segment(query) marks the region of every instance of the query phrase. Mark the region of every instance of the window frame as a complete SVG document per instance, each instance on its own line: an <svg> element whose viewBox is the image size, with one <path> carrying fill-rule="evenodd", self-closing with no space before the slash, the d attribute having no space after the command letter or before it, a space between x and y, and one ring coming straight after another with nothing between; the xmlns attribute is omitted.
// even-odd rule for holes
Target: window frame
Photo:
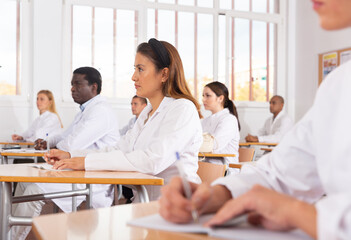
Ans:
<svg viewBox="0 0 351 240"><path fill-rule="evenodd" d="M17 63L16 70L16 95L0 95L0 106L2 107L13 106L13 102L18 106L29 106L30 101L30 97L29 95L30 91L29 87L32 82L32 72L33 64L31 60L33 56L32 51L32 33L33 29L32 18L32 4L30 1L22 0L12 0L17 3L16 10L17 17L16 24L16 59Z"/></svg>
<svg viewBox="0 0 351 240"><path fill-rule="evenodd" d="M224 9L219 9L219 0L214 0L213 8L209 8L196 6L181 5L177 5L178 0L175 0L175 4L162 3L156 2L150 2L146 0L102 0L98 1L90 0L65 0L63 4L63 58L62 63L63 71L63 83L62 92L63 100L71 102L70 89L69 84L65 84L72 74L71 63L72 44L71 9L72 5L77 5L95 7L108 7L112 8L138 11L138 44L147 41L147 9L177 11L194 13L213 14L213 82L218 80L218 37L219 28L218 24L220 15L225 15L226 19L226 55L229 53L229 29L228 20L233 17L237 18L261 21L276 24L277 28L276 36L277 40L275 62L279 63L279 67L275 69L276 73L274 90L274 94L286 95L286 90L287 68L286 64L287 60L287 10L288 0L279 0L279 13L268 13L248 12ZM242 101L235 101L239 107L259 107L266 108L269 102ZM230 61L229 56L226 56L226 72L225 82L227 87L229 87L229 65ZM117 97L109 98L111 102L118 103L129 103L130 99L121 98ZM64 60L69 58L69 62ZM194 92L196 93L196 86Z"/></svg>

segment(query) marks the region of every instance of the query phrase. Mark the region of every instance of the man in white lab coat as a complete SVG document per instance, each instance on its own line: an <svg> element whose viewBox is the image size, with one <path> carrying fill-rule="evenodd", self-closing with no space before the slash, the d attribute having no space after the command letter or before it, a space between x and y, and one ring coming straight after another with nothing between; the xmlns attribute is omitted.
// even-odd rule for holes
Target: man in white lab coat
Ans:
<svg viewBox="0 0 351 240"><path fill-rule="evenodd" d="M282 111L284 106L284 98L278 95L276 95L271 98L270 103L270 112L274 115L267 119L263 127L259 131L258 136L254 136L250 134L244 139L248 142L261 142L278 143L287 131L291 129L293 125L293 121L291 119L287 114Z"/></svg>
<svg viewBox="0 0 351 240"><path fill-rule="evenodd" d="M136 94L132 99L131 104L132 114L136 116L132 118L131 118L126 126L119 130L121 136L125 135L129 130L133 128L134 125L140 114L147 104L147 99L142 97L138 97Z"/></svg>
<svg viewBox="0 0 351 240"><path fill-rule="evenodd" d="M118 123L115 114L112 109L106 101L100 94L102 85L101 75L96 69L89 67L84 67L74 70L71 85L72 98L80 105L80 111L66 131L59 135L49 137L48 142L41 139L36 140L36 149L46 149L46 145L67 151L82 149L100 149L107 146L116 144L119 139ZM72 184L56 184L34 183L19 184L16 190L16 195L38 194L48 192L58 192L72 189ZM93 185L93 200L92 204L94 208L111 206L113 198L112 186L108 185ZM44 201L21 203L14 207L13 211L15 216L37 216L40 214ZM30 230L30 227L16 226L13 231L13 239L25 239ZM65 198L61 199L53 199L53 202L61 208L65 212L70 212L72 203L71 198ZM85 198L81 196L76 198L78 206ZM84 188L85 185L78 184L77 188Z"/></svg>

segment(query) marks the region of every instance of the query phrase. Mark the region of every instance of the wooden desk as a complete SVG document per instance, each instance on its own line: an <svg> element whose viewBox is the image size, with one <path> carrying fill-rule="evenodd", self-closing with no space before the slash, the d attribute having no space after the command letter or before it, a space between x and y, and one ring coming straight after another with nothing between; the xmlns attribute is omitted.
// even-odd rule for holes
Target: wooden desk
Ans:
<svg viewBox="0 0 351 240"><path fill-rule="evenodd" d="M217 158L230 157L234 157L237 155L233 154L223 154L207 153L200 153L199 151L198 157L210 157Z"/></svg>
<svg viewBox="0 0 351 240"><path fill-rule="evenodd" d="M17 142L16 141L14 142L9 142L3 141L5 142L0 142L0 145L13 145L28 146L33 146L35 145L34 142L19 142L21 141Z"/></svg>
<svg viewBox="0 0 351 240"><path fill-rule="evenodd" d="M254 165L257 163L255 162L241 162L237 163L230 163L229 166L231 168L236 168L240 169L245 165Z"/></svg>
<svg viewBox="0 0 351 240"><path fill-rule="evenodd" d="M180 239L185 240L195 240L204 239L209 240L218 239L202 234L191 234L170 232L127 226L126 222L132 219L154 214L158 212L158 202L149 202L151 203L132 204L116 206L109 208L95 209L67 214L62 213L53 215L45 215L37 217L33 219L33 231L38 239L62 240L83 239L109 239L138 240L142 239L159 240L167 239L172 240Z"/></svg>
<svg viewBox="0 0 351 240"><path fill-rule="evenodd" d="M0 215L0 239L9 239L11 226L16 225L29 225L32 223L32 219L27 217L15 217L11 215L12 208L12 204L21 202L48 199L86 195L87 197L87 205L90 206L91 200L91 189L90 184L117 184L134 185L142 202L148 202L148 196L144 185L163 185L163 179L153 176L136 172L122 172L100 171L57 171L43 170L31 167L32 164L9 164L7 165L0 165L0 179L1 185L0 192L2 192L1 198ZM26 197L12 197L12 182L32 182L55 183L78 183L87 184L87 188L84 189L53 193L34 195Z"/></svg>
<svg viewBox="0 0 351 240"><path fill-rule="evenodd" d="M34 162L37 163L37 159L38 157L42 157L44 156L44 152L2 152L0 153L1 157L1 164L8 164L8 157L21 158L33 158Z"/></svg>
<svg viewBox="0 0 351 240"><path fill-rule="evenodd" d="M242 142L238 144L240 145L239 146L249 147L253 145L264 146L276 146L279 144L277 143L258 142Z"/></svg>

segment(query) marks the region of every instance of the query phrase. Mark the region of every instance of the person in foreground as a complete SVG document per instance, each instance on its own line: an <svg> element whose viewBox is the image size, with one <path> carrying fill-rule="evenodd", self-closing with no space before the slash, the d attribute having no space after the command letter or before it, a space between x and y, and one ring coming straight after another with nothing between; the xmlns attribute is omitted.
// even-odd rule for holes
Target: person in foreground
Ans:
<svg viewBox="0 0 351 240"><path fill-rule="evenodd" d="M191 210L195 208L200 213L216 212L215 216L206 223L207 227L216 225L243 213L249 213L249 222L259 224L268 229L281 231L299 228L314 238L323 239L351 239L351 191L348 183L351 177L351 140L343 138L351 133L351 111L348 105L351 100L349 92L351 88L351 61L345 63L330 73L321 85L316 96L313 106L300 122L295 125L286 135L276 149L270 154L264 156L258 161L256 166L244 166L239 174L219 179L210 186L192 184L193 195L190 201L183 196L183 190L180 178L173 179L169 185L163 188L160 200L160 214L166 219L173 222L182 223L191 221ZM315 10L319 15L321 26L325 29L330 30L339 29L351 26L351 0L317 0L312 3Z"/></svg>
<svg viewBox="0 0 351 240"><path fill-rule="evenodd" d="M134 64L135 70L132 77L136 90L137 96L148 98L150 104L146 106L138 118L133 128L115 145L99 151L77 151L65 152L57 150L51 150L47 156L54 161L54 169L60 169L69 168L79 170L100 170L137 171L162 177L167 185L172 177L179 174L175 165L177 151L179 154L189 181L196 182L202 182L197 174L198 164L198 151L202 142L202 132L200 120L200 106L192 96L186 83L181 59L176 49L167 42L150 39L148 43L142 43L138 46ZM152 186L147 188L150 200L156 200L160 195L160 186Z"/></svg>

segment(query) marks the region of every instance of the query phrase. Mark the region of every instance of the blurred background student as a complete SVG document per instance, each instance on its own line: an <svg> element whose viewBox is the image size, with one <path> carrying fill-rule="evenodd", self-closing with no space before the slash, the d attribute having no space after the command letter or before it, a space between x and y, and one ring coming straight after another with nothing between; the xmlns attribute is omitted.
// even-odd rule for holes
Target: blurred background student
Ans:
<svg viewBox="0 0 351 240"><path fill-rule="evenodd" d="M208 84L204 87L203 94L203 100L204 108L212 112L210 116L202 120L202 124L203 132L209 134L214 137L213 153L231 154L235 154L235 157L228 157L224 158L224 161L220 159L205 159L212 163L223 164L236 163L238 160L239 152L238 154L240 135L239 131L240 129L240 123L239 123L237 110L233 102L229 99L227 86L217 81Z"/></svg>
<svg viewBox="0 0 351 240"><path fill-rule="evenodd" d="M38 92L36 104L40 114L34 121L30 126L22 135L18 135L14 134L12 136L12 140L16 141L17 140L24 140L29 142L33 142L39 138L45 139L47 134L50 136L59 133L63 127L59 116L56 110L55 102L54 97L51 91L47 90L42 90Z"/></svg>

